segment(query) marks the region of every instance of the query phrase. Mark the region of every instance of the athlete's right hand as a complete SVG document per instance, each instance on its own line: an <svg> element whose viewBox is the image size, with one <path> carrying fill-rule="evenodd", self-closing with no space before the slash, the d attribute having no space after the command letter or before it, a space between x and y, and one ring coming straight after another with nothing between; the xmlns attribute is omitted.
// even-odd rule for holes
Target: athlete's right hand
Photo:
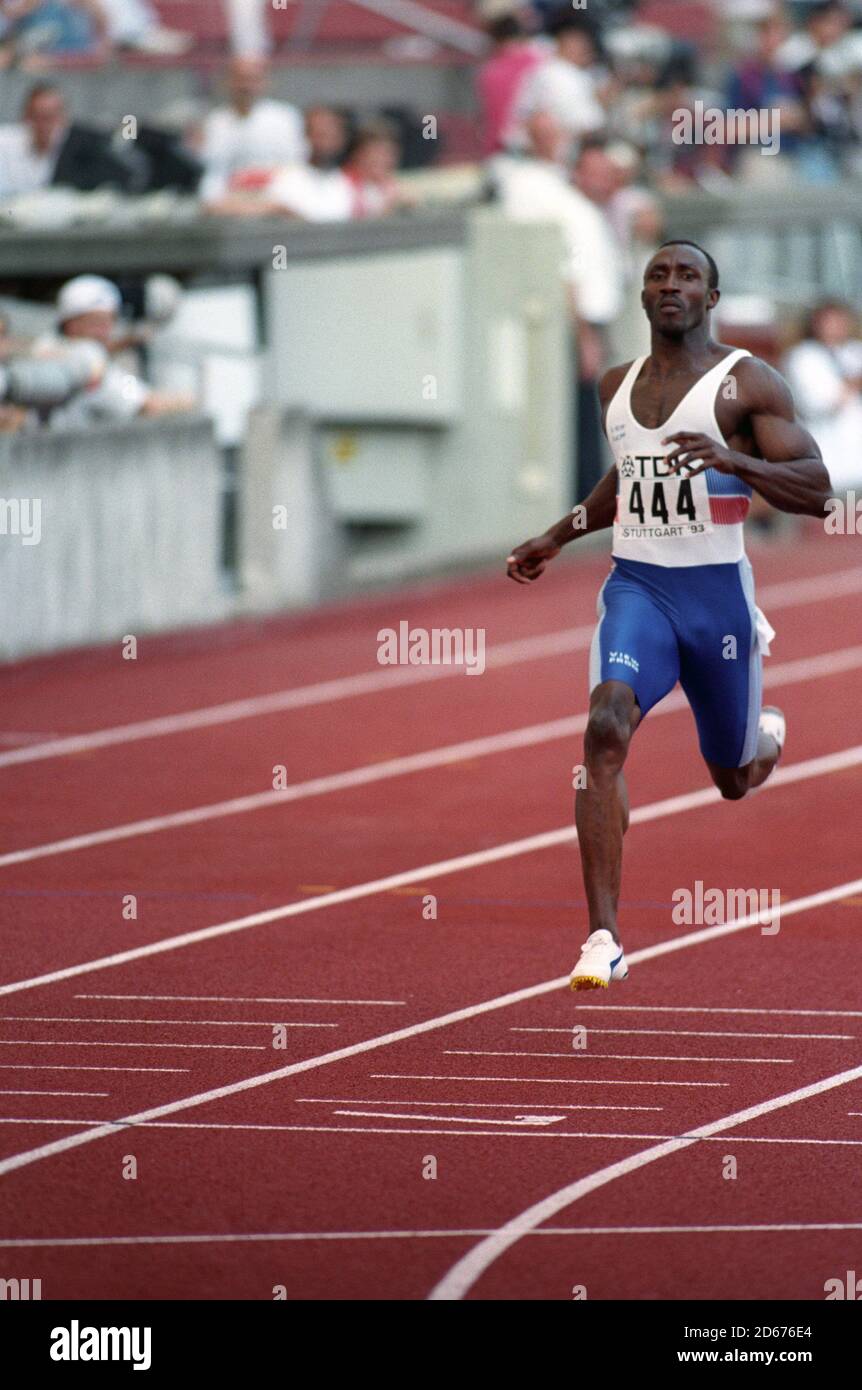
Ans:
<svg viewBox="0 0 862 1390"><path fill-rule="evenodd" d="M509 577L519 583L524 584L530 583L540 577L549 562L559 553L561 548L548 533L539 537L528 540L514 550L507 559L507 572Z"/></svg>

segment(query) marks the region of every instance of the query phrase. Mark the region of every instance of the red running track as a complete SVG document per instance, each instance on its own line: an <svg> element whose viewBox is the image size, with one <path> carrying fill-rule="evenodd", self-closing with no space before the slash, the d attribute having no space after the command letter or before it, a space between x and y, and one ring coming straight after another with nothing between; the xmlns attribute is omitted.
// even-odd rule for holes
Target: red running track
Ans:
<svg viewBox="0 0 862 1390"><path fill-rule="evenodd" d="M862 563L854 540L809 530L797 545L754 552L759 600L779 633L766 667L770 700L786 708L791 734L779 774L743 804L723 803L708 789L688 709L673 696L644 722L629 764L634 819L626 843L622 925L632 975L605 995L572 996L563 986L586 927L572 823L571 767L580 760L588 644L605 557L564 564L526 591L488 574L303 616L140 642L135 663L114 647L25 663L3 674L0 1044L0 1273L42 1279L44 1298L273 1298L388 1298L571 1299L577 1286L591 1298L822 1299L825 1281L857 1267L862 1219L857 1176L862 1140L862 942L862 743L857 715L862 688ZM377 666L377 631L405 620L415 627L484 627L490 660L484 674ZM777 934L755 922L675 923L672 894L699 881L708 887L779 891L783 910ZM287 793L271 792L275 767L286 768Z"/></svg>

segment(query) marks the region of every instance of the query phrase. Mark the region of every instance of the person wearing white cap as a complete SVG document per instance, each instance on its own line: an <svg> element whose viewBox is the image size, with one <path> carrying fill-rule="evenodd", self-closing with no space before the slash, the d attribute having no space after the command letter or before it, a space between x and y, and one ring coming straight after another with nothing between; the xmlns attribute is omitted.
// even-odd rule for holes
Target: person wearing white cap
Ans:
<svg viewBox="0 0 862 1390"><path fill-rule="evenodd" d="M154 390L136 374L111 361L111 355L123 341L116 336L122 301L118 287L105 277L87 274L75 277L62 286L57 299L55 333L42 338L34 346L34 353L41 357L86 358L92 366L88 387L51 415L51 426L57 428L76 427L93 423L121 423L139 417L150 417L192 410L195 406L194 398L184 393L171 393Z"/></svg>

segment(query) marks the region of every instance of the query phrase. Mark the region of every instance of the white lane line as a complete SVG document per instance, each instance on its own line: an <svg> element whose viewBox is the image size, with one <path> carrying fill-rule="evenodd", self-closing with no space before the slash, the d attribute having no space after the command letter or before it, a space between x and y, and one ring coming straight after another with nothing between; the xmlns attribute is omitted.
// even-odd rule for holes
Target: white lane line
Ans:
<svg viewBox="0 0 862 1390"><path fill-rule="evenodd" d="M772 1033L729 1031L722 1032L695 1030L630 1029L614 1028L598 1028L590 1026L589 1034L653 1036L738 1038L785 1040L855 1040L855 1035L843 1035L808 1033ZM572 1036L572 1027L537 1027L513 1027L509 1031L531 1033L560 1033Z"/></svg>
<svg viewBox="0 0 862 1390"><path fill-rule="evenodd" d="M664 1107L658 1106L567 1104L536 1101L532 1099L528 1102L500 1102L454 1101L438 1100L430 1101L407 1099L386 1100L382 1099L360 1100L355 1097L347 1098L297 1098L295 1103L320 1104L328 1105L339 1104L358 1104L405 1105L436 1108L446 1107L489 1108L509 1108L524 1111L531 1109L653 1111L661 1111Z"/></svg>
<svg viewBox="0 0 862 1390"><path fill-rule="evenodd" d="M242 1123L166 1121L134 1122L127 1120L107 1121L103 1119L20 1117L0 1116L0 1125L67 1127L83 1125L94 1127L110 1127L116 1132L132 1128L140 1129L217 1131L400 1135L428 1135L462 1137L568 1138L581 1140L666 1141L690 1137L671 1133L596 1131L553 1131L539 1127L540 1117L519 1121L442 1116L392 1116L385 1114L379 1118L411 1120L415 1124L452 1123L508 1125L510 1129L470 1130L368 1126L308 1125L246 1122ZM862 1147L862 1139L753 1136L733 1136L734 1144L793 1145L832 1147ZM704 1136L695 1142L727 1143L718 1137ZM362 1116L362 1112L338 1111L337 1114ZM541 1120L542 1125L552 1121Z"/></svg>
<svg viewBox="0 0 862 1390"><path fill-rule="evenodd" d="M27 1047L40 1046L77 1047L140 1048L153 1049L157 1048L207 1050L268 1050L264 1045L216 1044L173 1042L134 1042L110 1040L95 1040L85 1041L74 1039L62 1040L14 1039L0 1039L0 1045Z"/></svg>
<svg viewBox="0 0 862 1390"><path fill-rule="evenodd" d="M444 1055L535 1057L564 1058L575 1060L577 1065L604 1060L619 1060L632 1062L653 1061L680 1063L726 1063L749 1064L792 1064L794 1059L784 1059L753 1057L708 1057L642 1054L604 1054L574 1050L567 1052L534 1052L499 1050L446 1049Z"/></svg>
<svg viewBox="0 0 862 1390"><path fill-rule="evenodd" d="M452 666L391 667L201 708L178 714L162 716L76 735L65 736L0 753L0 768L158 737L191 731L313 706L464 675L463 668ZM500 644L490 648L486 655L486 668L494 669L588 649L596 624L591 624ZM848 571L849 575L857 576L862 589L862 571Z"/></svg>
<svg viewBox="0 0 862 1390"><path fill-rule="evenodd" d="M862 1078L862 1066L858 1066L741 1110L609 1165L571 1183L525 1210L482 1241L457 1262L428 1295L430 1301L456 1301L462 1299L490 1267L529 1230L536 1228L581 1198L603 1186L704 1139L723 1133L739 1125Z"/></svg>
<svg viewBox="0 0 862 1390"><path fill-rule="evenodd" d="M129 994L76 994L73 998L80 999L150 1001L216 1002L220 1003L235 1002L254 1004L366 1005L373 1006L406 1006L406 1001L302 998L230 996L197 996L149 994L145 995Z"/></svg>
<svg viewBox="0 0 862 1390"><path fill-rule="evenodd" d="M493 1228L455 1228L457 1229L330 1232L207 1233L82 1237L44 1237L0 1239L0 1248L48 1248L225 1243L251 1243L383 1240L454 1239L472 1238L495 1234ZM862 1222L806 1223L666 1226L543 1227L526 1233L528 1237L712 1234L760 1233L792 1233L814 1231L862 1231Z"/></svg>
<svg viewBox="0 0 862 1390"><path fill-rule="evenodd" d="M0 856L0 869L36 860L208 822L292 803L312 797L348 790L412 773L420 772L519 748L526 748L579 733L586 727L587 715L581 714L537 725L370 764L301 782L281 790L268 790L176 812L159 815L9 852ZM672 695L655 713L669 713L684 706L684 699ZM856 665L862 666L861 647Z"/></svg>
<svg viewBox="0 0 862 1390"><path fill-rule="evenodd" d="M9 1016L0 1015L0 1021L45 1022L79 1024L95 1024L146 1025L248 1027L263 1029L275 1026L289 1028L338 1028L340 1024L333 1022L283 1022L279 1020L264 1020L254 1021L232 1020L157 1019L50 1016Z"/></svg>
<svg viewBox="0 0 862 1390"><path fill-rule="evenodd" d="M302 782L281 790L270 790L89 832L0 855L0 868L184 827L265 809L325 794L347 790L393 778L572 737L585 731L588 715L584 713L370 764ZM829 677L862 667L862 645L778 664L764 673L765 688ZM685 710L688 702L681 691L674 691L651 712L651 718Z"/></svg>
<svg viewBox="0 0 862 1390"><path fill-rule="evenodd" d="M370 1079L414 1079L436 1081L464 1081L482 1083L573 1085L597 1085L603 1088L610 1085L635 1086L703 1087L728 1087L730 1082L675 1080L618 1080L602 1078L555 1078L487 1077L471 1075L446 1075L391 1073L370 1073Z"/></svg>
<svg viewBox="0 0 862 1390"><path fill-rule="evenodd" d="M710 1013L740 1015L763 1015L821 1017L862 1017L862 1011L840 1010L763 1008L743 1007L683 1006L642 1005L607 1003L599 1005L589 1004L582 1004L578 1006L580 1010L623 1011L631 1011L655 1013Z"/></svg>
<svg viewBox="0 0 862 1390"><path fill-rule="evenodd" d="M172 1067L141 1067L97 1065L49 1064L41 1064L25 1062L16 1063L0 1063L0 1069L21 1070L83 1071L178 1074L190 1072L190 1068Z"/></svg>
<svg viewBox="0 0 862 1390"><path fill-rule="evenodd" d="M58 1126L91 1125L93 1129L83 1131L86 1137L100 1137L96 1130L109 1129L115 1134L128 1129L213 1130L249 1130L279 1133L283 1131L294 1134L448 1134L456 1138L617 1138L634 1141L644 1138L673 1138L672 1134L650 1134L637 1131L633 1134L606 1133L601 1130L547 1130L536 1127L513 1129L513 1120L466 1120L467 1125L510 1125L507 1130L406 1129L402 1126L362 1125L219 1125L213 1122L192 1122L185 1120L89 1120L46 1119L24 1116L2 1115L0 1125ZM404 1115L414 1123L425 1122L425 1115ZM847 1140L847 1144L862 1144L862 1140ZM450 1124L450 1115L438 1117ZM68 1140L57 1140L57 1144L68 1144Z"/></svg>
<svg viewBox="0 0 862 1390"><path fill-rule="evenodd" d="M4 767L247 719L304 707L330 703L370 693L464 675L462 668L424 666L420 667L391 667L262 695L79 734L57 738L0 754L0 767ZM767 586L758 591L758 603L775 609L803 605L862 591L862 568L856 567ZM486 667L499 668L589 648L596 625L592 623L491 646L486 656Z"/></svg>
<svg viewBox="0 0 862 1390"><path fill-rule="evenodd" d="M125 1123L143 1123L236 1094L431 1032L549 993L568 984L568 976L563 976L472 1005L261 1074L142 1111L126 1118ZM738 932L759 923L759 913L746 918L704 929L636 951L629 956L629 964L635 964ZM115 1126L103 1125L0 1160L0 1175L115 1133ZM783 919L837 900L851 892L862 891L862 879L852 884L842 884L790 901L782 906Z"/></svg>
<svg viewBox="0 0 862 1390"><path fill-rule="evenodd" d="M433 877L440 877L573 842L578 838L573 824L550 831L419 867L240 918L171 937L94 960L0 986L0 996L110 968L194 944L378 894L388 890ZM763 795L776 788L862 765L862 744L847 749L778 768L756 794ZM635 808L630 815L630 825L644 823L718 803L721 799L716 787L708 787ZM862 891L862 878L848 883L841 897ZM739 926L732 921L719 930L735 930ZM738 919L743 926L751 925L749 918Z"/></svg>
<svg viewBox="0 0 862 1390"><path fill-rule="evenodd" d="M12 1089L0 1089L0 1095L44 1096L51 1097L66 1096L84 1098L107 1097L111 1094L107 1092L73 1091L65 1090L55 1091Z"/></svg>
<svg viewBox="0 0 862 1390"><path fill-rule="evenodd" d="M511 1118L501 1118L485 1117L481 1119L460 1115L421 1115L375 1111L359 1111L347 1109L334 1109L333 1114L340 1116L363 1118L378 1118L429 1122L462 1123L474 1125L482 1125L489 1123L517 1126L543 1126L561 1122L566 1116L558 1115L535 1116L527 1114Z"/></svg>

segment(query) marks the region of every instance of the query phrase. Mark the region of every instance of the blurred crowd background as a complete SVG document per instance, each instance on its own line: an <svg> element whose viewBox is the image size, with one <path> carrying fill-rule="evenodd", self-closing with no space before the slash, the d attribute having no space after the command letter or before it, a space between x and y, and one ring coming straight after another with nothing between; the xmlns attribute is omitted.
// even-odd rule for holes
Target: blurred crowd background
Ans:
<svg viewBox="0 0 862 1390"><path fill-rule="evenodd" d="M231 471L244 440L246 414L266 391L238 366L207 387L195 344L216 333L224 345L237 305L210 299L194 318L191 295L207 285L243 283L258 302L251 310L253 347L264 345L259 278L278 243L314 255L312 239L352 227L363 250L454 213L492 207L513 224L554 224L565 248L558 270L571 326L571 499L584 496L606 465L595 385L605 367L648 350L639 292L643 264L665 236L697 236L720 262L723 296L717 328L726 341L755 349L785 371L839 489L862 485L862 342L856 311L862 280L862 0L397 0L0 0L0 431L17 435L200 412L211 415ZM679 139L680 116L733 110L761 112L773 144ZM183 323L183 350L169 371L154 349ZM350 257L352 231L337 247Z"/></svg>

